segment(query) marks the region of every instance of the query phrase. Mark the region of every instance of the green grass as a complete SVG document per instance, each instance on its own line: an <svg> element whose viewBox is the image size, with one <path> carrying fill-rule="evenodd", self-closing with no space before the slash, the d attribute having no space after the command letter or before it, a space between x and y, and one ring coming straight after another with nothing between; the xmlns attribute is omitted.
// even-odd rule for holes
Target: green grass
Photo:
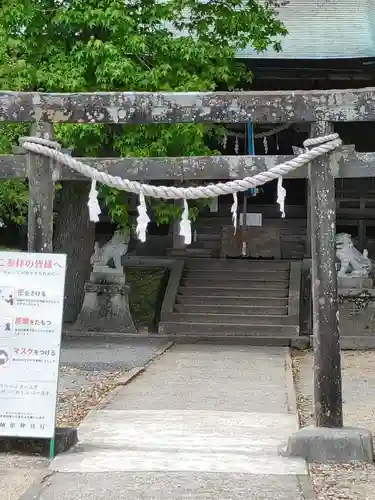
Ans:
<svg viewBox="0 0 375 500"><path fill-rule="evenodd" d="M168 271L164 268L145 268L129 268L125 271L126 277L126 281L130 286L130 290L129 301L131 313L134 321L138 328L142 326L146 326L150 329L154 328L158 320L160 309L166 286L166 279Z"/></svg>

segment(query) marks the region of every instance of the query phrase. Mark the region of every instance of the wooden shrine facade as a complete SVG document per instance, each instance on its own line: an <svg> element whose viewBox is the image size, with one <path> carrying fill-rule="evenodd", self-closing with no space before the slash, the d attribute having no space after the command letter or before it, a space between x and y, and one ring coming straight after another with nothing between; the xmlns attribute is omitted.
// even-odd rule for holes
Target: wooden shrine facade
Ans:
<svg viewBox="0 0 375 500"><path fill-rule="evenodd" d="M307 233L307 219L309 198L307 178L284 179L283 185L286 189L285 218L280 217L279 207L276 201L276 181L271 182L266 194L260 193L255 196L247 195L245 203L243 194L238 196L241 221L246 217L248 226L234 235L230 211L231 197L221 197L200 215L193 225L195 232L195 241L192 246L203 251L202 255L214 257L241 257L241 240L246 239L247 247L247 258L302 259L309 256L309 237ZM345 232L351 234L353 243L361 252L367 248L370 256L375 256L375 177L363 177L359 178L337 177L335 181L336 221L336 232Z"/></svg>

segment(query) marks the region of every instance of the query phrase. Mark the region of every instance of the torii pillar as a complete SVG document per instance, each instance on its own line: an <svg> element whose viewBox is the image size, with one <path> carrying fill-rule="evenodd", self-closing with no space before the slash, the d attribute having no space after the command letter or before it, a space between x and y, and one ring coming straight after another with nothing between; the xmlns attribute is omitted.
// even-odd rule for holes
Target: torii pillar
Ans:
<svg viewBox="0 0 375 500"><path fill-rule="evenodd" d="M335 236L336 232L335 179L333 173L335 165L334 152L319 156L309 164L311 244L312 271L313 321L314 356L314 392L315 426L306 427L291 436L286 447L280 450L282 455L287 456L301 457L310 462L345 462L354 461L373 462L373 441L371 432L367 429L343 427L341 364L337 288ZM331 134L333 130L332 124L323 121L315 123L311 126L310 137L319 137Z"/></svg>

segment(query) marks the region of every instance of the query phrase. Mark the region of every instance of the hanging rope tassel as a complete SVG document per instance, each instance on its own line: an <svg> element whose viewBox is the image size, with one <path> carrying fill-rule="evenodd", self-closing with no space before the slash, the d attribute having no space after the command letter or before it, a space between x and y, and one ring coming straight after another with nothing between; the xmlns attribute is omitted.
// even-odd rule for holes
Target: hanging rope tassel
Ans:
<svg viewBox="0 0 375 500"><path fill-rule="evenodd" d="M183 210L180 223L180 236L183 236L185 241L184 240L185 245L190 245L192 240L191 223L190 219L189 218L189 213L188 204L186 199L184 199L183 202Z"/></svg>
<svg viewBox="0 0 375 500"><path fill-rule="evenodd" d="M236 234L238 217L237 211L238 209L238 198L237 193L233 193L233 203L231 207L232 218L234 229L234 234Z"/></svg>
<svg viewBox="0 0 375 500"><path fill-rule="evenodd" d="M98 192L96 188L96 181L92 180L87 204L89 212L89 215L90 221L94 222L98 222L99 220L99 216L101 213L101 209L98 200Z"/></svg>
<svg viewBox="0 0 375 500"><path fill-rule="evenodd" d="M268 153L268 141L266 135L263 139L264 152L266 156Z"/></svg>
<svg viewBox="0 0 375 500"><path fill-rule="evenodd" d="M285 218L285 203L286 191L282 184L283 180L281 176L279 178L278 176L277 191L277 202L279 205L282 219L283 218Z"/></svg>
<svg viewBox="0 0 375 500"><path fill-rule="evenodd" d="M138 239L142 242L146 242L146 234L148 223L150 222L150 218L148 217L146 204L144 194L140 192L139 199L139 204L137 207L138 214L137 221L137 225L136 232Z"/></svg>

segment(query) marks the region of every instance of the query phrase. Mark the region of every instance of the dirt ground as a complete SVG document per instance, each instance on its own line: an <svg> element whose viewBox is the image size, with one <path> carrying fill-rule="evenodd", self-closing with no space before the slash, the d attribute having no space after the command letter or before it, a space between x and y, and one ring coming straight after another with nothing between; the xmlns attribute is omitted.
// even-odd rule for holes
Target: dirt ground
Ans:
<svg viewBox="0 0 375 500"><path fill-rule="evenodd" d="M344 351L342 356L343 398L344 422L345 426L352 426L368 428L375 434L375 351ZM375 500L375 465L359 463L336 464L327 465L313 464L309 466L313 484L318 500ZM296 350L293 354L293 365L298 407L301 426L313 424L313 351L298 352Z"/></svg>

